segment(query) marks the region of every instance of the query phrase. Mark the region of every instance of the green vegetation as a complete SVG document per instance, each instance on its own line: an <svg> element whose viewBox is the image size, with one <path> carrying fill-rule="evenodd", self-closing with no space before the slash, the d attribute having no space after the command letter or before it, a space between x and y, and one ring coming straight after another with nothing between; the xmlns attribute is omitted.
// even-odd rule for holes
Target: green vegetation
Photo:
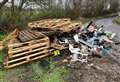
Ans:
<svg viewBox="0 0 120 82"><path fill-rule="evenodd" d="M116 20L115 18L115 22L118 24L120 24L120 18L119 16Z"/></svg>
<svg viewBox="0 0 120 82"><path fill-rule="evenodd" d="M51 63L50 66L50 68L49 69L45 69L40 66L39 63L40 62L34 62L34 63L26 65L25 67L25 65L14 68L8 70L4 70L0 69L0 82L20 82L18 81L25 82L65 82L64 79L67 75L68 77L69 71L63 66L59 66L55 67L56 64L54 63L55 64Z"/></svg>
<svg viewBox="0 0 120 82"><path fill-rule="evenodd" d="M0 41L2 41L4 37L3 35L0 35Z"/></svg>
<svg viewBox="0 0 120 82"><path fill-rule="evenodd" d="M53 62L51 63L50 64L49 69L45 69L40 66L38 65L40 64L37 64L33 63L32 66L33 71L35 74L34 78L33 76L34 81L41 82L66 82L63 80L63 76L64 78L67 74L68 76L69 71L63 66L55 66L58 65L54 62Z"/></svg>
<svg viewBox="0 0 120 82"><path fill-rule="evenodd" d="M0 82L9 82L4 78L6 74L6 71L5 70L1 70L0 68Z"/></svg>
<svg viewBox="0 0 120 82"><path fill-rule="evenodd" d="M62 65L58 65L58 62L53 62L55 61L50 62L50 65L49 63L48 68L45 68L40 65L40 61L37 61L33 62L30 64L19 66L18 67L7 70L3 69L0 69L0 82L20 82L18 81L25 82L65 82L64 79L65 77L69 75L69 71L66 67Z"/></svg>
<svg viewBox="0 0 120 82"><path fill-rule="evenodd" d="M63 12L65 12L61 9L55 8L51 9L47 9L43 10L44 9L36 10L23 10L19 11L16 7L14 12L10 12L12 11L8 8L5 8L5 7L1 10L0 17L0 27L2 27L1 30L5 33L7 33L9 29L9 32L12 32L15 28L19 28L20 30L22 29L26 29L27 25L27 23L31 21L43 19L48 18L60 18L65 17Z"/></svg>

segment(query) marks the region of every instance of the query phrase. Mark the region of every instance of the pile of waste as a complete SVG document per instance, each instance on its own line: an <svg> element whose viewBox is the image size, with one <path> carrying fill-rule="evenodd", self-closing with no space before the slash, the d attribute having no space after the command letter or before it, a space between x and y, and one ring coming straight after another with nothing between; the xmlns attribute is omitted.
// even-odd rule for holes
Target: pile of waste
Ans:
<svg viewBox="0 0 120 82"><path fill-rule="evenodd" d="M4 63L5 67L8 68L14 67L22 64L27 63L34 60L42 58L51 56L51 54L54 54L54 56L58 56L58 54L60 54L64 55L64 60L61 62L66 63L68 64L66 65L70 65L74 62L78 62L87 64L90 63L89 60L94 57L103 57L107 55L112 47L113 44L119 44L119 42L114 41L114 39L116 36L116 34L108 31L106 31L102 28L104 27L96 27L96 26L92 20L86 27L81 24L81 22L79 23L71 23L73 22L69 19L63 18L65 19L46 19L38 21L35 21L28 23L28 26L29 30L25 30L17 32L17 31L13 33L13 39L11 39L8 45L8 55Z"/></svg>
<svg viewBox="0 0 120 82"><path fill-rule="evenodd" d="M112 44L116 44L117 43L113 41L113 40L116 35L116 34L111 32L105 31L104 32L103 27L95 27L95 26L92 21L87 25L89 26L85 27L78 27L75 29L74 29L67 33L62 33L55 36L54 37L54 41L52 42L65 45L68 49L71 54L69 57L64 60L64 62L70 62L68 63L79 61L83 63L87 63L89 58L89 56L96 56L101 57L107 55L108 55L108 53L111 48Z"/></svg>
<svg viewBox="0 0 120 82"><path fill-rule="evenodd" d="M28 23L28 27L34 30L42 31L41 30L48 32L53 31L54 31L54 32L52 36L51 35L50 37L48 33L47 35L49 36L50 41L50 42L65 46L68 52L65 52L63 53L64 55L67 54L64 59L63 62L66 63L71 66L72 63L77 62L84 63L82 64L90 63L89 59L90 60L95 57L101 58L102 57L107 56L111 53L108 53L112 50L110 49L114 46L113 45L119 44L119 41L115 41L115 39L117 35L116 33L108 32L110 31L105 31L103 26L99 26L95 25L93 21L90 22L86 27L82 25L80 23L74 26L75 28L70 29L72 30L66 31L67 27L68 29L68 24L70 23L70 19L57 19L59 20L53 19L55 20L45 19L47 20L36 21ZM59 31L59 33L55 33L55 31L58 31ZM62 30L59 28L63 28L63 29ZM64 28L62 27L66 27ZM57 27L57 30L56 29Z"/></svg>

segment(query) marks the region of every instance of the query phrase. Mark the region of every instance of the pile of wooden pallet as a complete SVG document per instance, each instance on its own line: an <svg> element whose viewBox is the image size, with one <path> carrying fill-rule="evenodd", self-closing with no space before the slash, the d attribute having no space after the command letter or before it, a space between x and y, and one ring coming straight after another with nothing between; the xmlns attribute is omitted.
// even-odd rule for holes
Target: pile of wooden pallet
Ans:
<svg viewBox="0 0 120 82"><path fill-rule="evenodd" d="M68 32L72 30L73 28L80 27L80 23L72 23L70 19L66 19L64 18L62 19L46 19L38 21L35 21L28 23L28 27L32 29L43 30L47 30L48 31L52 30L55 31L59 31Z"/></svg>
<svg viewBox="0 0 120 82"><path fill-rule="evenodd" d="M4 67L7 68L11 68L22 64L27 63L34 60L38 60L37 59L45 57L49 55L48 52L49 46L50 48L49 38L46 36L40 33L35 31L25 30L26 31L22 31L18 32L16 37L10 40L10 42L8 44L8 54L4 61Z"/></svg>
<svg viewBox="0 0 120 82"><path fill-rule="evenodd" d="M4 61L4 67L7 68L11 68L22 64L27 63L31 61L36 60L41 58L46 57L51 55L50 52L55 51L55 54L56 54L57 51L57 53L58 55L58 51L62 50L63 50L66 48L62 45L55 44L53 43L51 44L49 40L48 36L47 36L43 34L44 32L49 34L49 33L54 34L58 34L58 32L62 33L65 32L69 32L74 28L80 27L80 24L76 23L78 24L73 24L70 19L46 19L44 20L36 21L29 23L28 24L28 28L29 26L30 30L24 30L22 31L16 30L12 33L12 37L13 37L8 44L8 54ZM56 51L54 50L58 50ZM38 31L39 30L41 31Z"/></svg>

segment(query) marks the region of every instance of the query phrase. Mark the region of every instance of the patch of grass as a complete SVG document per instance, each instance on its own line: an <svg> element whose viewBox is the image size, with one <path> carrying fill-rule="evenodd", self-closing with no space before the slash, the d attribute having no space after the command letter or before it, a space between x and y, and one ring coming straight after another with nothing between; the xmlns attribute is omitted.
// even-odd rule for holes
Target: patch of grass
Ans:
<svg viewBox="0 0 120 82"><path fill-rule="evenodd" d="M6 71L4 70L0 70L0 82L9 82L4 78L6 74Z"/></svg>
<svg viewBox="0 0 120 82"><path fill-rule="evenodd" d="M42 68L38 63L34 64L36 63L33 63L32 66L33 71L35 74L33 78L35 81L36 82L36 81L39 82L65 82L63 78L64 77L70 72L63 66L56 66L56 63L55 62L51 62L49 68L47 69Z"/></svg>
<svg viewBox="0 0 120 82"><path fill-rule="evenodd" d="M120 24L120 16L118 17L117 18L116 20L115 18L115 22L118 24Z"/></svg>
<svg viewBox="0 0 120 82"><path fill-rule="evenodd" d="M90 18L84 18L83 16L82 21L83 24L89 22L90 20ZM74 20L71 21L74 23L80 23L80 20L78 19ZM91 17L91 19L92 19L92 18Z"/></svg>
<svg viewBox="0 0 120 82"><path fill-rule="evenodd" d="M3 57L5 56L6 52L6 48L3 48L3 50L0 50L0 67L3 61ZM4 37L3 35L0 35L0 41L3 41Z"/></svg>
<svg viewBox="0 0 120 82"><path fill-rule="evenodd" d="M4 36L2 35L0 35L0 40L1 42L4 38Z"/></svg>

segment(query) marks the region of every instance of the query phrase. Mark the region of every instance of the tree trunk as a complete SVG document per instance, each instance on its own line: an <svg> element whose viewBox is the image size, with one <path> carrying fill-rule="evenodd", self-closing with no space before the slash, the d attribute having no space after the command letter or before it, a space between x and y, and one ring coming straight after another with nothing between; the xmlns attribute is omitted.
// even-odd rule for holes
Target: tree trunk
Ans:
<svg viewBox="0 0 120 82"><path fill-rule="evenodd" d="M21 0L19 6L19 11L21 11L24 3L27 1L25 0Z"/></svg>
<svg viewBox="0 0 120 82"><path fill-rule="evenodd" d="M11 3L12 4L11 8L11 12L13 15L14 11L14 0L12 0Z"/></svg>

